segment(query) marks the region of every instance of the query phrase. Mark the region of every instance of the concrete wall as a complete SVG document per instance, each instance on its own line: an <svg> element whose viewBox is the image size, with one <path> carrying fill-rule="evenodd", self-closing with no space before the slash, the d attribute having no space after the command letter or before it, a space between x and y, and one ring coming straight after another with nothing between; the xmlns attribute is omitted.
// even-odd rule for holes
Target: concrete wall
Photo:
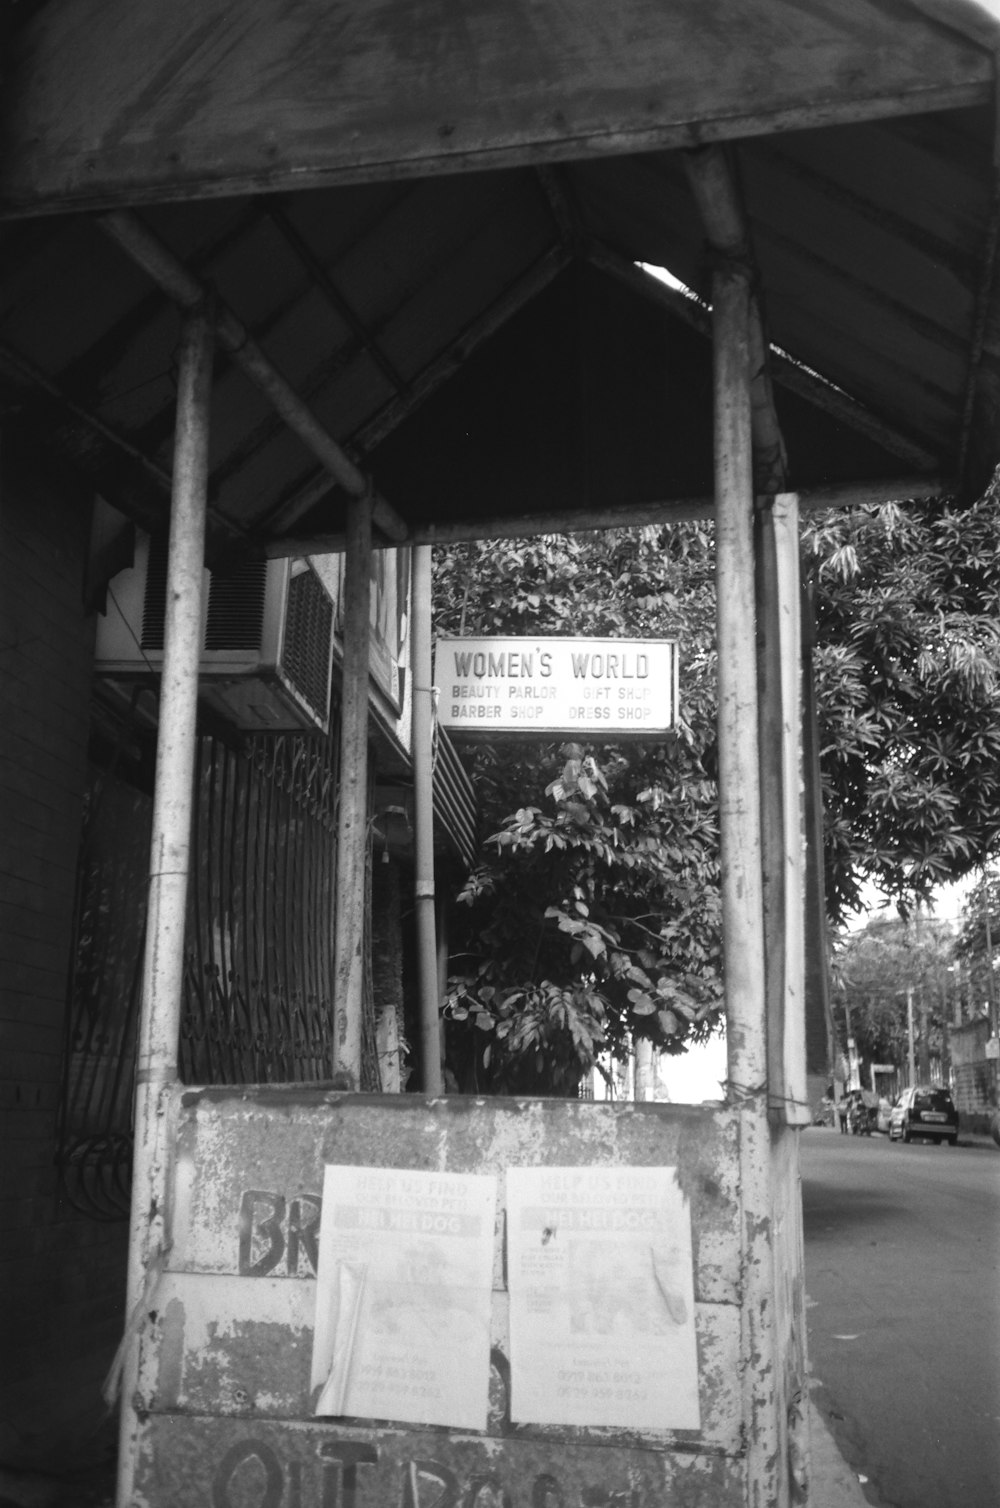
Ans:
<svg viewBox="0 0 1000 1508"><path fill-rule="evenodd" d="M745 1449L751 1414L740 1359L742 1271L738 1112L722 1107L599 1105L568 1101L455 1099L427 1102L412 1096L356 1096L277 1088L185 1091L166 1096L177 1160L168 1210L171 1249L149 1304L140 1375L140 1453L136 1495L151 1508L236 1502L293 1501L302 1508L352 1501L356 1484L387 1508L415 1508L424 1501L485 1505L508 1501L544 1505L618 1502L652 1508L683 1502L689 1508L745 1508ZM510 1425L504 1212L496 1225L490 1422L484 1435L358 1420L313 1419L308 1379L313 1331L315 1242L326 1162L498 1174L501 1204L507 1167L671 1165L690 1204L701 1426L698 1430L622 1430ZM782 1331L790 1337L801 1311L793 1256L800 1238L792 1208L782 1207ZM793 1155L794 1134L785 1132L774 1152L780 1165ZM784 1378L766 1384L780 1398Z"/></svg>
<svg viewBox="0 0 1000 1508"><path fill-rule="evenodd" d="M0 1462L51 1466L91 1440L103 1417L100 1383L121 1332L125 1226L98 1223L77 1214L60 1192L54 1161L64 1022L89 718L92 624L83 613L83 581L91 502L63 477L45 473L17 455L9 430L0 443L0 954L0 1295Z"/></svg>

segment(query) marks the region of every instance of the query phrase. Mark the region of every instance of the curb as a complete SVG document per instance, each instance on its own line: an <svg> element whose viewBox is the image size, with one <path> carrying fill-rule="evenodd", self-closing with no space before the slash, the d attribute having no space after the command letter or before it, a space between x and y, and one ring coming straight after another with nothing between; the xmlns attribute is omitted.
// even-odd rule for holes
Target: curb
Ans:
<svg viewBox="0 0 1000 1508"><path fill-rule="evenodd" d="M808 1508L871 1508L857 1476L842 1456L823 1417L810 1396L809 1409L810 1449L810 1464Z"/></svg>

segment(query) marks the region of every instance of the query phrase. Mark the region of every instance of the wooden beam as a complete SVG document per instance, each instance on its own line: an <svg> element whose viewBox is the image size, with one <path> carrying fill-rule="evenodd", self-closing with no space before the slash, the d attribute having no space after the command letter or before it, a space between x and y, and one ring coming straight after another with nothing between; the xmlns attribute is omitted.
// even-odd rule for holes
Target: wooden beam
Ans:
<svg viewBox="0 0 1000 1508"><path fill-rule="evenodd" d="M805 860L802 802L802 655L799 510L794 493L767 499L755 512L756 539L758 651L765 959L767 1015L768 1103L772 1121L779 1124L809 1125L813 1116L805 1085L804 930Z"/></svg>
<svg viewBox="0 0 1000 1508"><path fill-rule="evenodd" d="M756 492L770 494L782 491L788 482L787 455L774 405L769 362L770 353L757 288L759 281L743 204L727 155L722 148L715 146L684 153L684 164L713 255L745 267L750 281L750 370Z"/></svg>
<svg viewBox="0 0 1000 1508"><path fill-rule="evenodd" d="M715 519L715 499L704 496L660 500L615 506L541 511L528 514L480 516L442 522L417 521L411 526L409 542L418 545L441 545L474 540L529 537L552 533L571 534L606 529L662 525ZM954 496L956 487L955 479L926 475L910 475L864 483L831 484L804 490L798 494L800 513L831 508L850 509L918 498ZM346 547L343 531L272 538L261 550L268 559L341 552ZM375 539L375 547L386 547L392 542Z"/></svg>
<svg viewBox="0 0 1000 1508"><path fill-rule="evenodd" d="M715 469L717 505L716 590L720 842L723 933L723 974L727 1036L727 1101L738 1109L741 1224L741 1356L747 1478L760 1504L781 1502L778 1415L780 1376L777 1353L772 1228L774 1209L767 1102L767 1064L758 689L754 573L750 286L745 272L728 265L713 274Z"/></svg>
<svg viewBox="0 0 1000 1508"><path fill-rule="evenodd" d="M579 206L569 181L566 168L558 165L543 164L536 168L535 172L555 224L561 243L568 255L575 255L585 245L585 230Z"/></svg>
<svg viewBox="0 0 1000 1508"><path fill-rule="evenodd" d="M911 12L906 17L874 0L854 0L848 11L775 0L765 8L723 3L715 25L707 27L699 0L616 0L541 0L530 6L440 10L415 29L409 3L332 6L325 0L260 0L237 7L219 0L52 0L24 22L7 50L0 200L6 215L249 193L689 146L752 135L982 104L991 99L991 51Z"/></svg>
<svg viewBox="0 0 1000 1508"><path fill-rule="evenodd" d="M372 507L368 499L351 499L348 504L348 526L346 542L341 713L334 934L334 1020L332 1072L344 1074L350 1087L360 1089L365 970L364 947L368 840L368 740Z"/></svg>
<svg viewBox="0 0 1000 1508"><path fill-rule="evenodd" d="M137 1315L151 1272L154 1276L172 1238L166 1220L166 1191L172 1150L164 1095L178 1079L178 1058L185 966L185 933L194 793L198 676L201 642L209 430L213 356L212 319L202 307L186 316L180 350L165 618L143 974L136 1063L133 1164L125 1315ZM141 1427L136 1406L141 1323L128 1324L122 1346L122 1404L119 1431L118 1502L132 1502Z"/></svg>

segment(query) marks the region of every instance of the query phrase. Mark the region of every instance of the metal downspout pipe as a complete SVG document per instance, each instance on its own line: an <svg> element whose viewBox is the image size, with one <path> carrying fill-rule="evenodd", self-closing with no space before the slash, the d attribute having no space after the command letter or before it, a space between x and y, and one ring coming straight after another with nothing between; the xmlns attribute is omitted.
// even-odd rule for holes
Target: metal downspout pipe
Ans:
<svg viewBox="0 0 1000 1508"><path fill-rule="evenodd" d="M420 998L421 1057L424 1094L435 1098L443 1093L439 1004L439 965L436 940L434 851L433 838L433 702L431 636L432 629L431 590L432 547L424 544L413 549L413 750L415 801L415 900Z"/></svg>

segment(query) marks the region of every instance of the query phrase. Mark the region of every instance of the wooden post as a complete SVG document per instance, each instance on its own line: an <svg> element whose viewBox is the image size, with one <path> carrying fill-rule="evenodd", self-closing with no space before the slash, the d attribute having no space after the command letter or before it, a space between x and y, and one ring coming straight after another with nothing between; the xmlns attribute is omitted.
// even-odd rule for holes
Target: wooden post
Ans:
<svg viewBox="0 0 1000 1508"><path fill-rule="evenodd" d="M439 981L436 939L433 828L433 709L431 638L431 587L432 547L425 545L413 549L413 620L412 633L413 691L412 714L415 816L415 903L420 994L421 1059L424 1094L438 1097L443 1091L441 1057Z"/></svg>
<svg viewBox="0 0 1000 1508"><path fill-rule="evenodd" d="M141 1331L168 1245L165 1199L171 1143L167 1121L168 1091L177 1078L195 757L198 674L201 644L205 525L207 505L209 415L212 372L212 323L204 308L185 317L180 352L161 687L142 998L137 1062L131 1212L126 1305L127 1327L121 1350L121 1406L117 1502L121 1508L131 1504L139 1425L135 1404Z"/></svg>
<svg viewBox="0 0 1000 1508"><path fill-rule="evenodd" d="M768 1067L769 1105L772 1116L788 1124L807 1125L812 1121L805 1079L804 942L804 860L802 794L801 624L797 496L793 493L778 493L757 510L757 612L762 631L759 637L760 739L766 991L768 1015Z"/></svg>
<svg viewBox="0 0 1000 1508"><path fill-rule="evenodd" d="M728 1098L740 1108L739 1155L742 1219L743 1278L741 1311L744 1420L747 1436L747 1508L770 1508L781 1500L782 1469L778 1412L778 1376L774 1324L775 1293L772 1238L771 1150L767 1106L767 1064L758 692L754 574L754 508L749 351L750 291L747 270L733 263L716 271L713 282L717 595L719 776L725 995L728 1050Z"/></svg>
<svg viewBox="0 0 1000 1508"><path fill-rule="evenodd" d="M334 1005L333 1072L348 1076L352 1087L360 1087L364 972L364 932L368 839L368 731L372 521L372 501L367 497L350 499L347 508L344 608L344 645L340 743L340 774L337 837L336 904L334 936Z"/></svg>

